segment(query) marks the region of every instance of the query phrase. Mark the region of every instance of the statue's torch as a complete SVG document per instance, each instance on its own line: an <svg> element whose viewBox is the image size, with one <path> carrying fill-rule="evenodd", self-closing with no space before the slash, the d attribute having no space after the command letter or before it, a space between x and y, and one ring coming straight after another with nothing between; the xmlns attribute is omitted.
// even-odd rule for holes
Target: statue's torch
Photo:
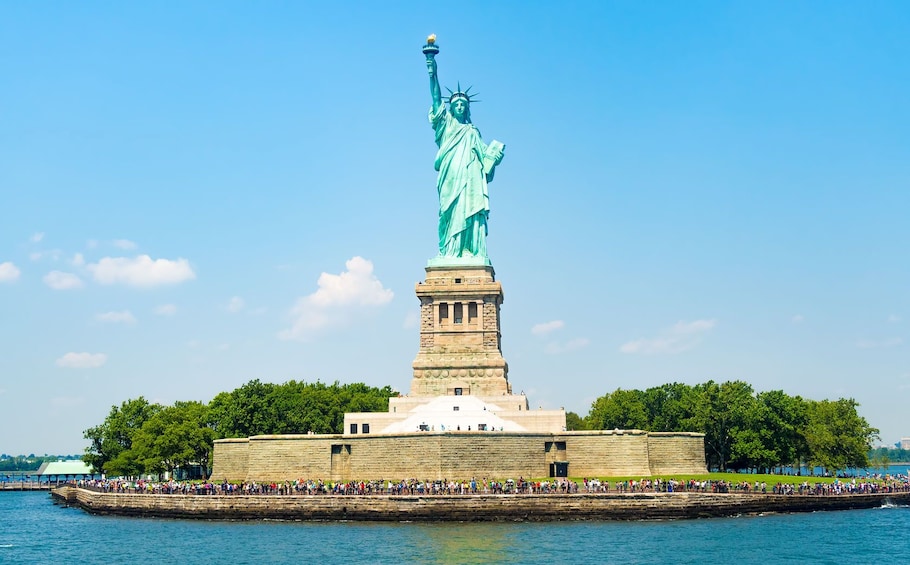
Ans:
<svg viewBox="0 0 910 565"><path fill-rule="evenodd" d="M432 34L427 37L427 42L422 51L426 56L428 61L433 60L436 55L440 51L436 43L436 34Z"/></svg>

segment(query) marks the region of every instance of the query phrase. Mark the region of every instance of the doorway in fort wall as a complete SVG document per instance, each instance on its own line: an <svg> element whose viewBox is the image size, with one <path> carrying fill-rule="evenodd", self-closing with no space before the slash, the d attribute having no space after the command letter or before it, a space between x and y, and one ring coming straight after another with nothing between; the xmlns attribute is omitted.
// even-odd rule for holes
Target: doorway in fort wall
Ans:
<svg viewBox="0 0 910 565"><path fill-rule="evenodd" d="M549 472L549 477L568 477L568 463L566 441L547 441L545 444L545 459Z"/></svg>
<svg viewBox="0 0 910 565"><path fill-rule="evenodd" d="M330 473L333 480L346 480L349 476L350 472L351 444L331 444L331 456Z"/></svg>

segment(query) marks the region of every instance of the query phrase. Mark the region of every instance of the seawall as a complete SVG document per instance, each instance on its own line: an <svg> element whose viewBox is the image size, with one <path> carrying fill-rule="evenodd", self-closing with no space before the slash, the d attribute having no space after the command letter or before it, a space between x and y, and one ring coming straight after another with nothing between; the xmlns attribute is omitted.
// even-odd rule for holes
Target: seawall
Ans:
<svg viewBox="0 0 910 565"><path fill-rule="evenodd" d="M744 514L808 512L874 508L889 504L910 505L910 493L809 496L803 495L684 493L459 495L454 496L324 495L311 496L253 495L170 495L102 493L70 486L54 489L51 494L56 503L79 507L90 513L142 517L224 520L258 520L265 519L298 521L317 520L390 521L550 521L683 519L732 516Z"/></svg>

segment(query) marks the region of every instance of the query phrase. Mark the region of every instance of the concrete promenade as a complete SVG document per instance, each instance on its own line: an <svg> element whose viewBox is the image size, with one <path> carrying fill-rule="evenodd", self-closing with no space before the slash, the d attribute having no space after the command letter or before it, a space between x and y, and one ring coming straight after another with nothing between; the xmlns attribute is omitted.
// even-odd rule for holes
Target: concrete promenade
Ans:
<svg viewBox="0 0 910 565"><path fill-rule="evenodd" d="M727 494L682 492L674 493L487 494L442 496L402 495L296 495L274 496L252 495L172 495L104 493L71 486L61 486L50 493L56 503L78 507L90 513L142 517L224 520L257 520L264 519L302 521L352 520L358 521L551 521L687 519L769 513L789 513L873 508L888 505L910 505L910 492L830 495L788 495L732 493Z"/></svg>

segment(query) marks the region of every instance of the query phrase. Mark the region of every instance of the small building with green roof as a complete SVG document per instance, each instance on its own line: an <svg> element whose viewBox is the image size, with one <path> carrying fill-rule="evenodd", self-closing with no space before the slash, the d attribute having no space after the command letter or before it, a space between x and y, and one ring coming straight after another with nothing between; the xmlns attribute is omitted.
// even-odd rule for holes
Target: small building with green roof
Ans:
<svg viewBox="0 0 910 565"><path fill-rule="evenodd" d="M45 462L41 465L35 474L39 477L39 481L58 482L74 479L86 479L100 477L101 473L95 472L92 467L88 465L82 460L58 460L60 461Z"/></svg>

